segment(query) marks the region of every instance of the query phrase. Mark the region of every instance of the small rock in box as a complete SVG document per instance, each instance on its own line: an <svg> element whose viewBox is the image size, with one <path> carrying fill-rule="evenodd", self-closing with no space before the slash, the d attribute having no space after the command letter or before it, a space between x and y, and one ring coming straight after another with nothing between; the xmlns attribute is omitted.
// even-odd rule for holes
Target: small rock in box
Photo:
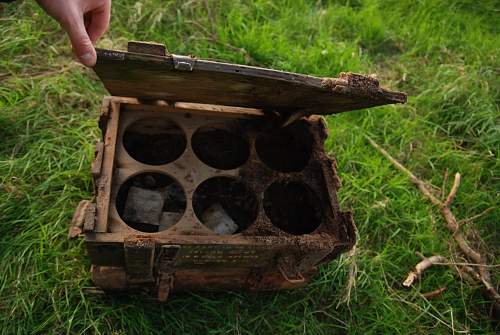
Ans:
<svg viewBox="0 0 500 335"><path fill-rule="evenodd" d="M223 207L219 203L215 203L203 212L201 219L204 224L213 231L219 235L228 235L233 234L237 231L239 227L234 221L226 212Z"/></svg>
<svg viewBox="0 0 500 335"><path fill-rule="evenodd" d="M158 226L159 224L164 202L162 194L157 191L142 188L135 186L131 186L128 193L123 216L125 220L133 222Z"/></svg>

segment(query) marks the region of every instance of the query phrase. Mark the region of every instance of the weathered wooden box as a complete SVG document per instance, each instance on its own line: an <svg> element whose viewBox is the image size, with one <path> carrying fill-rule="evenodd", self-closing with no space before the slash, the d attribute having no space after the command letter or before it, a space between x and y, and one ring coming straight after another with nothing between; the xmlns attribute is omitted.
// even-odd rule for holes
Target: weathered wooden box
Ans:
<svg viewBox="0 0 500 335"><path fill-rule="evenodd" d="M161 300L166 300L170 292L178 290L228 289L270 290L299 287L307 283L320 264L331 260L352 247L355 242L355 228L351 214L340 210L336 195L340 184L334 160L325 154L323 146L328 132L320 115L392 103L402 103L407 99L404 94L381 89L375 79L354 74L341 74L340 78L319 78L259 68L215 62L168 54L162 45L130 42L128 52L99 50L95 70L112 96L104 98L100 121L103 142L97 143L93 171L95 200L82 202L76 212L70 236L83 235L92 266L92 279L96 286L106 291L137 290L149 293Z"/></svg>

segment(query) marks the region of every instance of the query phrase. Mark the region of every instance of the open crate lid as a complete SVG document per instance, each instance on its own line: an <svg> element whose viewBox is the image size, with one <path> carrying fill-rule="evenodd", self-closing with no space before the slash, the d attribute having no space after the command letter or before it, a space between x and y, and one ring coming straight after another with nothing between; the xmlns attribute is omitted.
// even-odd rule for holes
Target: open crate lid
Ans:
<svg viewBox="0 0 500 335"><path fill-rule="evenodd" d="M198 59L190 56L180 56L167 53L165 45L141 42L129 42L127 52L102 49L97 49L97 62L94 69L110 93L115 96L133 97L145 100L165 100L169 102L188 102L258 108L266 112L276 112L289 120L312 114L330 114L388 104L406 102L406 94L380 88L377 79L353 73L340 73L339 78L323 78L256 67Z"/></svg>

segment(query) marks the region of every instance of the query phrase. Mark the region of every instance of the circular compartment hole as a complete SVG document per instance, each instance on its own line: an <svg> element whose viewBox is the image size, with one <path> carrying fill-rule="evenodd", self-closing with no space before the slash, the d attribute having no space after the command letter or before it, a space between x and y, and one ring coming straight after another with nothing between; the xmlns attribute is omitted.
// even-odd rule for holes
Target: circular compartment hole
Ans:
<svg viewBox="0 0 500 335"><path fill-rule="evenodd" d="M193 195L193 206L195 214L202 223L210 229L220 235L228 235L238 233L246 229L255 221L257 214L257 200L251 189L244 183L229 177L215 177L205 181L199 185Z"/></svg>
<svg viewBox="0 0 500 335"><path fill-rule="evenodd" d="M184 151L187 143L186 137L183 131L180 127L170 120L165 118L145 118L137 121L131 124L124 133L123 138L123 144L125 149L132 158L142 163L150 165L161 165L169 163L179 158Z"/></svg>
<svg viewBox="0 0 500 335"><path fill-rule="evenodd" d="M250 153L248 143L246 139L235 133L223 128L222 124L200 127L193 135L191 140L193 150L197 157L204 163L214 168L224 170L234 169L244 164L248 158Z"/></svg>
<svg viewBox="0 0 500 335"><path fill-rule="evenodd" d="M286 172L298 172L304 169L307 165L312 152L313 137L304 121L298 121L286 127L272 130L263 134L256 139L256 151L261 160L270 168L277 171Z"/></svg>
<svg viewBox="0 0 500 335"><path fill-rule="evenodd" d="M116 200L116 206L118 213L124 222L132 228L144 232L156 232L168 229L177 223L181 218L186 208L186 196L180 184L172 178L164 174L163 173L142 173L132 177L122 184L118 192Z"/></svg>
<svg viewBox="0 0 500 335"><path fill-rule="evenodd" d="M264 209L266 214L269 218L273 225L286 232L295 235L307 234L312 232L318 228L321 223L321 218L319 205L319 201L316 196L310 188L301 183L282 181L271 184L266 190L264 194Z"/></svg>

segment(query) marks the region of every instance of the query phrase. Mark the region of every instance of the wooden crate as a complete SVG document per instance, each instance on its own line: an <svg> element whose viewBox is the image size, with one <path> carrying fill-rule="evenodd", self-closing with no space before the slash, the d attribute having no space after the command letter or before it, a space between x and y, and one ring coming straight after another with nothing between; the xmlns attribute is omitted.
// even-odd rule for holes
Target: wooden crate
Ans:
<svg viewBox="0 0 500 335"><path fill-rule="evenodd" d="M163 301L175 290L234 289L269 290L300 287L308 282L320 264L332 260L355 244L355 228L351 214L340 210L336 194L340 186L335 160L324 152L327 130L322 117L314 114L327 114L391 103L403 103L406 99L405 94L380 89L376 80L356 74L343 74L338 78L319 78L265 69L201 60L190 57L171 55L160 45L132 42L127 52L99 50L96 72L112 95L103 100L100 122L103 137L96 147L96 155L92 168L95 187L95 200L82 202L75 214L72 236L82 233L92 265L92 279L97 286L107 291L136 290L149 293ZM130 220L125 208L132 187L150 187L154 192L173 185L184 194L184 202L177 202L178 219L174 225L162 230L151 224ZM220 204L238 227L235 233L219 235L206 226L205 212L214 204Z"/></svg>

